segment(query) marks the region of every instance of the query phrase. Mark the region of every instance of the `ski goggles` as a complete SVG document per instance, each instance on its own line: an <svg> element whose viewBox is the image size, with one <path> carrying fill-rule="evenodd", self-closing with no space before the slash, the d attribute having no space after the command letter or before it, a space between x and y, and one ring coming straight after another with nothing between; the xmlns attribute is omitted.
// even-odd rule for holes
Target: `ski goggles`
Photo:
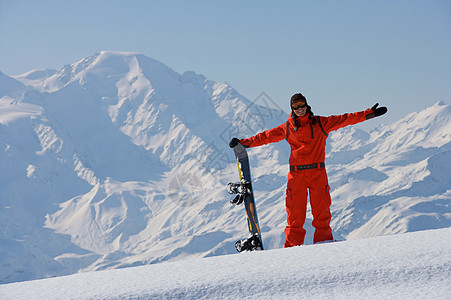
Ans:
<svg viewBox="0 0 451 300"><path fill-rule="evenodd" d="M304 104L300 105L302 104L299 105L295 107L293 105L292 108L294 110L298 110L300 108L304 108L308 105Z"/></svg>

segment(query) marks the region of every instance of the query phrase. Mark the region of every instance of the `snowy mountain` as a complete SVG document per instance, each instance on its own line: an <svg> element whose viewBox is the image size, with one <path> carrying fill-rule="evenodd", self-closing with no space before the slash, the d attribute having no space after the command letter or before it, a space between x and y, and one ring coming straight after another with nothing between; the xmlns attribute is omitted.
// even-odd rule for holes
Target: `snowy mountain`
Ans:
<svg viewBox="0 0 451 300"><path fill-rule="evenodd" d="M332 185L336 187L332 195L336 202L342 204L337 208L334 226L338 232L348 239L399 233L419 230L451 227L451 178L447 172L451 169L451 108L443 103L438 103L418 113L413 113L393 124L378 128L369 135L349 133L353 136L359 136L356 146L343 145L344 136L353 128L337 132L332 138L332 149L329 155L329 161L343 161L331 167L333 181ZM364 186L363 190L357 193L358 186Z"/></svg>
<svg viewBox="0 0 451 300"><path fill-rule="evenodd" d="M129 267L159 262L234 253L234 241L247 235L243 208L230 206L225 189L226 182L237 181L236 163L227 142L234 136L247 137L286 122L287 115L263 93L253 101L248 100L226 83L214 82L193 72L177 73L163 64L145 56L132 53L102 52L57 70L36 70L13 78L0 72L0 277L0 284L86 271ZM451 179L445 172L450 168L451 134L450 107L442 102L369 133L350 127L334 132L329 139L326 163L332 190L333 228L338 239L352 239L451 226ZM266 249L280 248L283 244L285 221L284 203L289 148L285 141L249 150L260 223ZM307 243L312 243L311 215L307 222Z"/></svg>

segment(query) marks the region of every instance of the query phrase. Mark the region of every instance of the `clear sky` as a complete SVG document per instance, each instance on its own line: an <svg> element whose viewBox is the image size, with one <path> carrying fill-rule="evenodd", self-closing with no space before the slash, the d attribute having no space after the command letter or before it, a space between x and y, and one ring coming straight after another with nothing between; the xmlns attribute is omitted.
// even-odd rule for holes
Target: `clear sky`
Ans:
<svg viewBox="0 0 451 300"><path fill-rule="evenodd" d="M439 101L451 104L451 0L301 0L297 1L273 0L248 1L244 0L145 1L141 0L0 0L0 71L9 75L16 75L35 69L47 68L58 69L102 50L138 52L160 61L180 73L191 70L204 75L211 80L227 82L252 101L264 91L285 111L289 111L289 99L293 93L303 92L316 114L327 115L355 111L370 107L377 101L389 107L389 113L383 118L373 120L360 128L368 130L381 123L391 123L411 112L420 110Z"/></svg>

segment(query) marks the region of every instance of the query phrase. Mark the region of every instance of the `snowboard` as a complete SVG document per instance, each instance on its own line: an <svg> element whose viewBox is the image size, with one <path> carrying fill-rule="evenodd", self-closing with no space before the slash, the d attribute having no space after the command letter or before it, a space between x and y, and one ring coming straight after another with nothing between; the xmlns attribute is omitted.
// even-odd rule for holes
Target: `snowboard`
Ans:
<svg viewBox="0 0 451 300"><path fill-rule="evenodd" d="M244 146L238 143L233 149L237 162L240 180L239 182L233 183L229 183L227 186L228 193L237 195L230 203L237 205L244 203L250 237L246 239L239 240L235 243L235 247L238 252L259 250L263 250L263 246L257 214L251 180L249 160L247 152Z"/></svg>

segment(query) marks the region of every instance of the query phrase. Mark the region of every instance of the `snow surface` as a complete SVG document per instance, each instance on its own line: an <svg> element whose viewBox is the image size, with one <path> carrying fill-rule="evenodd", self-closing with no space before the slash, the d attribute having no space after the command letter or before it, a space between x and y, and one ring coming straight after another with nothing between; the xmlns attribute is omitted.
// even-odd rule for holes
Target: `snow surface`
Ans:
<svg viewBox="0 0 451 300"><path fill-rule="evenodd" d="M238 180L236 163L227 142L234 136L247 137L284 123L288 116L263 93L251 102L226 83L212 81L193 72L179 74L160 62L139 54L103 51L57 70L35 70L14 78L0 72L0 284L85 272L129 267L235 253L234 242L248 235L243 208L231 206L224 186L229 182ZM336 240L348 240L451 227L451 118L451 106L439 102L421 111L410 114L393 124L386 124L369 133L353 127L347 127L331 134L328 141L326 163L332 195L332 226ZM288 168L289 146L282 142L248 150L260 224L266 249L277 249L283 247L285 220L285 193ZM307 231L306 244L312 244L313 229L309 210L305 227ZM370 102L366 105L356 104L356 111L363 110L374 104Z"/></svg>
<svg viewBox="0 0 451 300"><path fill-rule="evenodd" d="M78 274L56 278L0 285L0 299L186 299L230 299L234 298L283 299L448 299L451 292L451 228L443 229L333 243L313 245L257 252L251 252L200 259L189 259L183 261L122 269Z"/></svg>

